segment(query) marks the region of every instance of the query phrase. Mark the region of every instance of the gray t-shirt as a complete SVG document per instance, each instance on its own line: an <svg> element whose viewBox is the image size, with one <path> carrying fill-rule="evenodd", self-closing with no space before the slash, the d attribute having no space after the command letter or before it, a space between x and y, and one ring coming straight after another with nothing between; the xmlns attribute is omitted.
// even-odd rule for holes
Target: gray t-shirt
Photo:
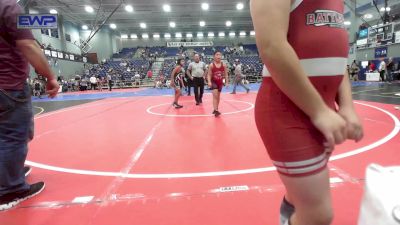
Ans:
<svg viewBox="0 0 400 225"><path fill-rule="evenodd" d="M188 70L190 70L193 77L203 77L206 69L206 65L205 63L200 61L199 63L193 62L189 64Z"/></svg>
<svg viewBox="0 0 400 225"><path fill-rule="evenodd" d="M242 68L242 64L239 64L235 66L235 71L234 71L236 78L241 78L243 77Z"/></svg>

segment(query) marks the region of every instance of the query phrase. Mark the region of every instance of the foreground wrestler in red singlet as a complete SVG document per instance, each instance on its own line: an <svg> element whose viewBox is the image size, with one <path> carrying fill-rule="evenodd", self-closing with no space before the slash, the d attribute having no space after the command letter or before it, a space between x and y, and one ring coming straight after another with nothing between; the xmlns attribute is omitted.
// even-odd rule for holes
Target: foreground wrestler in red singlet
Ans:
<svg viewBox="0 0 400 225"><path fill-rule="evenodd" d="M226 64L224 64L221 60L222 56L221 52L217 51L214 54L214 62L210 64L207 77L208 81L208 85L213 91L213 105L214 109L213 114L217 117L221 115L219 111L220 96L224 85L224 80L225 78L225 83L228 87L229 82L228 79L228 70Z"/></svg>
<svg viewBox="0 0 400 225"><path fill-rule="evenodd" d="M361 123L353 107L351 92L348 75L345 71L348 53L348 34L344 27L343 1L333 0L251 0L251 11L256 34L257 45L262 59L266 66L263 73L264 79L257 98L255 113L257 126L261 137L287 191L287 195L281 207L281 224L302 225L327 225L331 223L333 215L332 211L329 178L327 163L335 145L340 144L347 139L358 141L363 137L363 131ZM335 108L336 98L339 109Z"/></svg>

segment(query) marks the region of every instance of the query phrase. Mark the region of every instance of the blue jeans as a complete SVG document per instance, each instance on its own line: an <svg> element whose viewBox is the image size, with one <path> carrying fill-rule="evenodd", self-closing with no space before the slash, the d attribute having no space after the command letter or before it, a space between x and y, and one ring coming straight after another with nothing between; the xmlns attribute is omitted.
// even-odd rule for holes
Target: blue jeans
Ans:
<svg viewBox="0 0 400 225"><path fill-rule="evenodd" d="M33 116L30 92L28 85L26 85L23 91L8 91L0 90L0 198L4 195L9 193L20 192L27 190L31 187L26 183L23 169L28 150L28 143L33 137Z"/></svg>

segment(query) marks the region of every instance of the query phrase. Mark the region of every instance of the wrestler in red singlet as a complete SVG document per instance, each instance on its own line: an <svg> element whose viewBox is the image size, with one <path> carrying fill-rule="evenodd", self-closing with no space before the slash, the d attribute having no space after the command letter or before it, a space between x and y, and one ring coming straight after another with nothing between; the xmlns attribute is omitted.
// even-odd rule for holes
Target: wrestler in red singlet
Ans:
<svg viewBox="0 0 400 225"><path fill-rule="evenodd" d="M333 218L332 201L330 192L329 177L329 171L326 167L329 158L336 145L342 143L347 139L359 141L363 138L362 124L354 108L348 74L345 71L348 53L348 34L344 26L344 1L335 0L251 0L251 13L256 34L256 39L261 58L266 65L263 72L264 79L256 100L255 117L257 126L261 137L286 189L286 193L280 209L280 225L331 225ZM337 110L335 103L337 99Z"/></svg>
<svg viewBox="0 0 400 225"><path fill-rule="evenodd" d="M212 65L212 78L211 76L212 87L211 87L213 90L216 89L220 92L222 91L224 85L223 81L225 72L225 68L223 64L223 61L218 68L215 64L215 62L213 62Z"/></svg>
<svg viewBox="0 0 400 225"><path fill-rule="evenodd" d="M207 76L208 82L209 87L212 89L213 93L213 105L214 109L213 114L217 117L221 115L219 111L219 107L221 92L223 88L224 84L224 80L222 79L225 79L225 83L228 87L229 82L228 79L228 71L227 67L221 60L222 55L220 51L216 51L214 54L214 62L210 64L208 74Z"/></svg>
<svg viewBox="0 0 400 225"><path fill-rule="evenodd" d="M312 83L327 104L333 109L335 105L335 99L346 67L348 52L348 34L344 27L343 2L335 0L306 0L302 1L295 1L292 5L288 34L288 41L298 55L301 64ZM315 128L306 114L300 109L277 87L266 67L264 67L263 75L264 79L257 98L255 114L258 129L270 156L279 172L289 176L302 176L315 173L325 168L329 157L325 152L323 144L325 140L322 134Z"/></svg>

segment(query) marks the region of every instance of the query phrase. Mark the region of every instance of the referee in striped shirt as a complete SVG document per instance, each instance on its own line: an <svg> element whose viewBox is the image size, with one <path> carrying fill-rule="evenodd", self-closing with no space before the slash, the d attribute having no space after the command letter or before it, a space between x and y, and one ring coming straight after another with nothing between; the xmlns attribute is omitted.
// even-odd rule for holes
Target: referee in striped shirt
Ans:
<svg viewBox="0 0 400 225"><path fill-rule="evenodd" d="M207 72L207 67L205 63L201 61L200 62L200 58L199 54L195 54L194 57L194 62L190 63L187 70L187 74L192 81L193 81L194 91L195 95L196 105L200 105L202 102L203 95L204 91L205 80L205 76Z"/></svg>

